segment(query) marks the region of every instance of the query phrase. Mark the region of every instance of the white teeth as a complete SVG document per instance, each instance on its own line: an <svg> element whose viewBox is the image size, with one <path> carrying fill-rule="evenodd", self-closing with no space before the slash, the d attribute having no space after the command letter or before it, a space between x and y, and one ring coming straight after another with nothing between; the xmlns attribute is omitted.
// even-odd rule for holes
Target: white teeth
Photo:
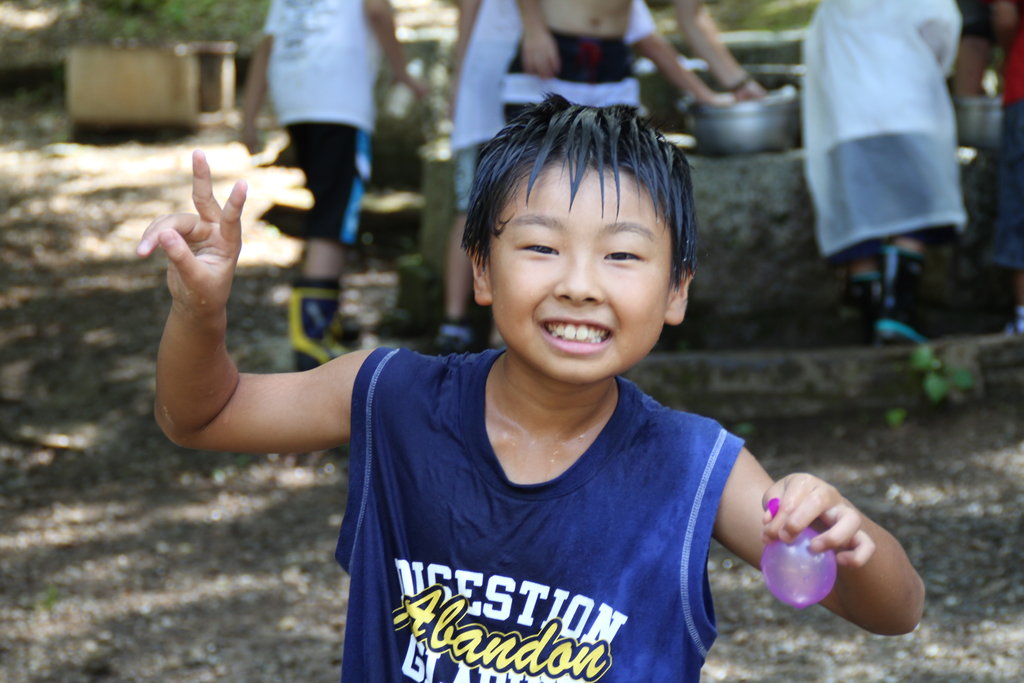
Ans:
<svg viewBox="0 0 1024 683"><path fill-rule="evenodd" d="M607 338L607 331L601 330L584 325L580 325L557 323L559 324L549 325L547 330L555 336L570 341L574 341L590 343L599 343Z"/></svg>

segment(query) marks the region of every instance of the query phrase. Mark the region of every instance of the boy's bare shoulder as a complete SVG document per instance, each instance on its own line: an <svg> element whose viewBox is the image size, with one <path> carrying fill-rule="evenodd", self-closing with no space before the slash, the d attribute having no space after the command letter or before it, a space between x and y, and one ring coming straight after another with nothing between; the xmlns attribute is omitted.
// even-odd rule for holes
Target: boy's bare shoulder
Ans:
<svg viewBox="0 0 1024 683"><path fill-rule="evenodd" d="M293 372L277 375L277 389L281 392L282 400L292 403L290 408L298 412L297 417L301 417L308 411L312 411L318 406L330 409L326 412L347 415L358 376L364 365L376 349L368 349L349 352L311 370L297 373Z"/></svg>
<svg viewBox="0 0 1024 683"><path fill-rule="evenodd" d="M351 388L354 384L359 373L368 358L378 349L373 348L352 351L336 358L310 372L324 374L335 388Z"/></svg>

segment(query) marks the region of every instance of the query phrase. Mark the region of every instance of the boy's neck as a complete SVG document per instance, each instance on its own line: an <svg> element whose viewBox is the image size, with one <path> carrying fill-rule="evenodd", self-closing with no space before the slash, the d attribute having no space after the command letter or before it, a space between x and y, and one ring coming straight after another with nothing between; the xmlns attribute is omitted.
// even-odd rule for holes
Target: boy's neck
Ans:
<svg viewBox="0 0 1024 683"><path fill-rule="evenodd" d="M485 418L489 440L509 480L518 484L541 483L555 478L569 469L592 444L613 414L618 402L618 386L614 377L600 383L579 388L548 385L530 381L527 376L510 368L506 353L496 361L489 374L486 387Z"/></svg>

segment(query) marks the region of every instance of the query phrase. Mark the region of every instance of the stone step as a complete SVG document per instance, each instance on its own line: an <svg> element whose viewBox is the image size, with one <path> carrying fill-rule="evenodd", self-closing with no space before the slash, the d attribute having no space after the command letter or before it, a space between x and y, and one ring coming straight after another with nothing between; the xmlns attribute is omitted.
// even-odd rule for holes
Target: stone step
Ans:
<svg viewBox="0 0 1024 683"><path fill-rule="evenodd" d="M925 373L914 368L911 357L916 347L871 348L847 347L827 349L790 351L779 350L691 353L653 353L627 374L661 403L677 409L689 410L725 421L841 414L853 411L878 411L881 418L889 409L920 410L934 407L923 386ZM944 405L980 399L1024 401L1024 336L983 335L953 338L930 345L945 371L967 371L974 383L970 389L951 392Z"/></svg>

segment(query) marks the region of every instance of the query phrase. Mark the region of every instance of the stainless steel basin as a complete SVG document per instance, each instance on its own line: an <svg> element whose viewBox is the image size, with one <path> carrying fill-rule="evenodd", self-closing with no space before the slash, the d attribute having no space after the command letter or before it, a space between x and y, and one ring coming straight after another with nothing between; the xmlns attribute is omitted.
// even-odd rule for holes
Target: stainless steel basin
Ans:
<svg viewBox="0 0 1024 683"><path fill-rule="evenodd" d="M762 100L746 101L723 107L696 105L689 107L686 114L689 131L696 138L696 154L719 156L787 150L798 145L800 130L800 105L796 89L790 86L770 93Z"/></svg>
<svg viewBox="0 0 1024 683"><path fill-rule="evenodd" d="M960 96L954 98L957 126L958 143L962 146L983 149L996 149L1000 146L1002 122L1002 106L1000 97L980 96L970 97Z"/></svg>

